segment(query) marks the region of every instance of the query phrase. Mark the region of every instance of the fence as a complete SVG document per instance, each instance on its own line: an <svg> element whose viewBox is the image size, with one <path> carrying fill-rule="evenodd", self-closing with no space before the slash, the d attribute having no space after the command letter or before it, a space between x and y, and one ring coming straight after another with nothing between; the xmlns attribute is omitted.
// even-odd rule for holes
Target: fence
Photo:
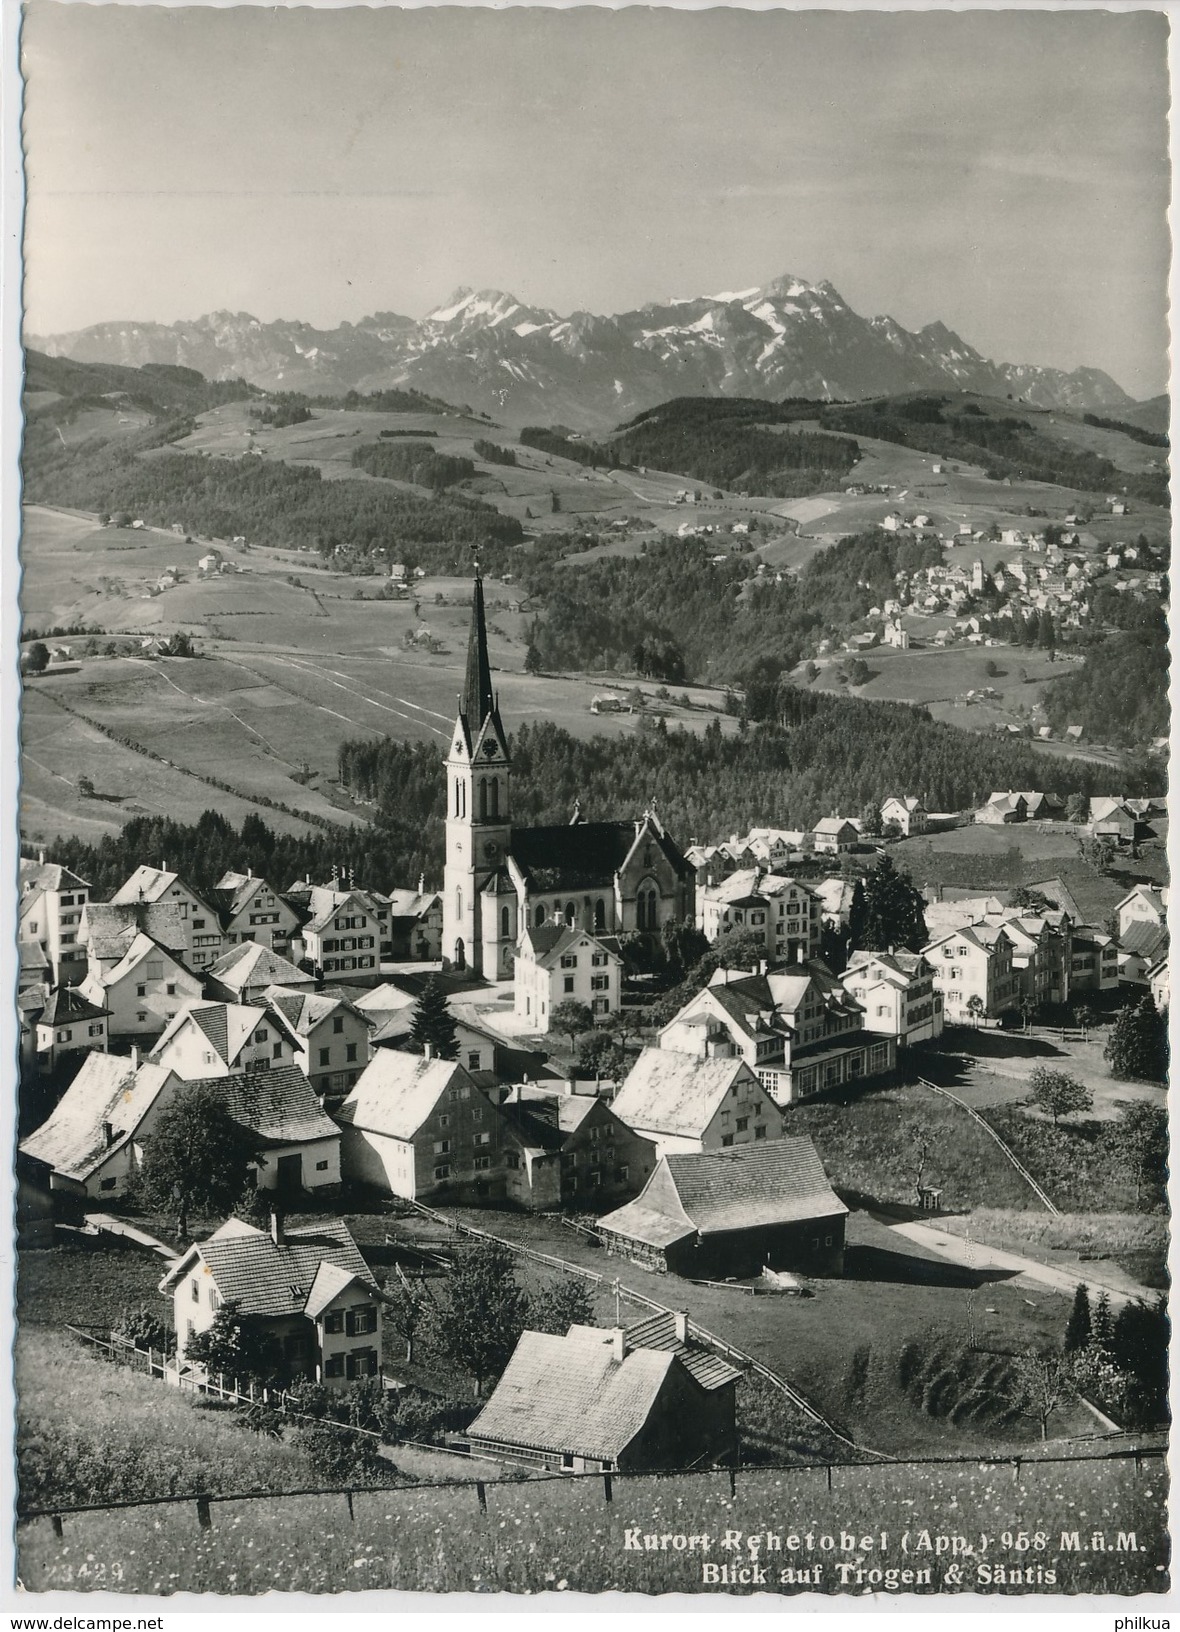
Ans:
<svg viewBox="0 0 1180 1632"><path fill-rule="evenodd" d="M997 1145L1014 1168L1025 1181L1052 1215L1059 1216L1059 1211L1017 1158L1014 1153L990 1124L963 1100L948 1090L918 1077L920 1085L945 1098L967 1113Z"/></svg>
<svg viewBox="0 0 1180 1632"><path fill-rule="evenodd" d="M500 1246L526 1259L585 1279L597 1287L606 1288L655 1313L674 1314L679 1312L600 1273L452 1219L420 1202L402 1198L404 1203L444 1227L460 1234ZM742 1351L690 1320L687 1324L688 1335L695 1341L752 1372L785 1396L798 1410L842 1444L860 1453L886 1461L893 1461L889 1456L857 1442L827 1418L791 1384L754 1357Z"/></svg>
<svg viewBox="0 0 1180 1632"><path fill-rule="evenodd" d="M63 1537L65 1519L86 1514L193 1504L200 1528L212 1528L212 1508L218 1504L345 1496L350 1519L355 1519L354 1496L379 1494L383 1500L435 1490L474 1490L479 1514L487 1515L487 1480L453 1480L420 1481L400 1486L318 1486L279 1491L208 1492L52 1507L17 1509L18 1525L49 1518L56 1536ZM522 1481L532 1487L539 1483L599 1482L605 1503L613 1503L615 1483L694 1477L727 1480L730 1500L736 1497L739 1483L748 1475L823 1473L829 1493L836 1489L836 1476L844 1473L862 1477L878 1470L861 1463L806 1462L708 1469L681 1468L602 1472L537 1474ZM1143 1471L1144 1463L1164 1461L1168 1453L1165 1445L1138 1445L1092 1455L1060 1456L1015 1455L908 1458L889 1462L889 1471L946 1466L970 1466L981 1471L1010 1468L1015 1484L1031 1469L1062 1465L1133 1461L1137 1474Z"/></svg>

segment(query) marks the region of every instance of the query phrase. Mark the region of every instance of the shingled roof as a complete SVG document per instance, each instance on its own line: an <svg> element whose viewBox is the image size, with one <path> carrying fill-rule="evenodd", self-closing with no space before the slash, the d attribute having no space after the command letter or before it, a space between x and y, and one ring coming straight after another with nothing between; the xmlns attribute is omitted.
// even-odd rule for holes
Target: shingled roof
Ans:
<svg viewBox="0 0 1180 1632"><path fill-rule="evenodd" d="M616 1360L616 1332L574 1325L564 1337L525 1331L492 1395L468 1431L472 1438L534 1449L616 1460L647 1423L667 1374L678 1362L674 1353L637 1348Z"/></svg>
<svg viewBox="0 0 1180 1632"><path fill-rule="evenodd" d="M398 1139L411 1140L431 1113L441 1096L454 1082L471 1085L471 1077L457 1062L427 1058L381 1048L370 1062L336 1113L337 1122Z"/></svg>
<svg viewBox="0 0 1180 1632"><path fill-rule="evenodd" d="M755 1079L747 1064L738 1057L712 1058L669 1049L644 1047L611 1106L616 1116L630 1128L698 1138L704 1133L733 1082L742 1075Z"/></svg>
<svg viewBox="0 0 1180 1632"><path fill-rule="evenodd" d="M110 1014L109 1010L91 1003L75 987L63 986L50 992L39 1016L39 1023L44 1025L61 1026L96 1020Z"/></svg>
<svg viewBox="0 0 1180 1632"><path fill-rule="evenodd" d="M52 891L88 889L89 885L64 865L33 860L29 858L21 858L19 864L19 883L22 894L45 890Z"/></svg>
<svg viewBox="0 0 1180 1632"><path fill-rule="evenodd" d="M301 970L287 959L256 942L247 941L224 950L207 972L207 976L228 989L240 992L247 987L284 986L315 986L314 977Z"/></svg>
<svg viewBox="0 0 1180 1632"><path fill-rule="evenodd" d="M297 1065L285 1065L266 1069L233 1073L227 1076L194 1079L186 1087L206 1086L219 1095L233 1121L253 1135L260 1146L281 1145L338 1137L339 1128L323 1111L308 1079Z"/></svg>
<svg viewBox="0 0 1180 1632"><path fill-rule="evenodd" d="M133 1136L165 1087L175 1087L179 1080L169 1070L149 1063L136 1066L131 1058L94 1052L88 1054L84 1063L47 1121L19 1145L22 1153L43 1162L62 1175L80 1182L86 1180L110 1154Z"/></svg>
<svg viewBox="0 0 1180 1632"><path fill-rule="evenodd" d="M513 830L508 852L525 879L534 889L580 889L613 887L614 880L641 836L655 845L680 876L689 876L694 869L653 816L638 821L586 822Z"/></svg>
<svg viewBox="0 0 1180 1632"><path fill-rule="evenodd" d="M188 931L178 906L173 902L88 903L83 912L81 937L101 962L117 961L123 957L140 931L174 955L186 955L189 947Z"/></svg>
<svg viewBox="0 0 1180 1632"><path fill-rule="evenodd" d="M692 1343L688 1338L681 1339L677 1334L677 1317L674 1312L666 1311L650 1315L627 1329L625 1335L628 1346L634 1349L643 1348L673 1353L702 1387L711 1392L738 1380L744 1374L719 1355Z"/></svg>
<svg viewBox="0 0 1180 1632"><path fill-rule="evenodd" d="M319 1308L354 1278L374 1293L379 1289L343 1220L331 1220L288 1230L279 1244L269 1234L234 1217L205 1242L195 1243L161 1280L160 1292L168 1292L200 1262L206 1265L223 1300L235 1300L242 1314L254 1316L279 1316L312 1313L313 1297ZM321 1268L327 1264L344 1273L344 1279L334 1275L326 1284L320 1278ZM325 1298L328 1285L336 1288Z"/></svg>

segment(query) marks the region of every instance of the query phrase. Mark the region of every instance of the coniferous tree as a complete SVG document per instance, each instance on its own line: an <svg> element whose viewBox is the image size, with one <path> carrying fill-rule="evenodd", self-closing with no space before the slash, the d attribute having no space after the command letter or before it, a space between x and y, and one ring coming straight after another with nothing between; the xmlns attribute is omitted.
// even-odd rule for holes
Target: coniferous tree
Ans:
<svg viewBox="0 0 1180 1632"><path fill-rule="evenodd" d="M427 980L413 1011L410 1036L415 1051L425 1053L428 1044L436 1057L448 1060L457 1059L458 1047L455 1020L448 1007L445 991L433 975Z"/></svg>
<svg viewBox="0 0 1180 1632"><path fill-rule="evenodd" d="M1167 1072L1167 1027L1149 992L1135 1007L1128 1006L1121 1011L1113 1027L1104 1052L1113 1075L1124 1080L1165 1081Z"/></svg>
<svg viewBox="0 0 1180 1632"><path fill-rule="evenodd" d="M1114 1333L1114 1323L1107 1291L1101 1290L1093 1308L1091 1323L1091 1336L1093 1344L1108 1353L1112 1348Z"/></svg>
<svg viewBox="0 0 1180 1632"><path fill-rule="evenodd" d="M896 868L891 857L887 855L881 857L864 882L865 916L860 939L852 943L857 950L886 951L892 947L918 952L928 939L922 893L915 887L909 874Z"/></svg>
<svg viewBox="0 0 1180 1632"><path fill-rule="evenodd" d="M1085 1283L1079 1283L1076 1289L1074 1300L1064 1338L1064 1348L1067 1353L1083 1350L1088 1346L1091 1336L1091 1312L1088 1291Z"/></svg>

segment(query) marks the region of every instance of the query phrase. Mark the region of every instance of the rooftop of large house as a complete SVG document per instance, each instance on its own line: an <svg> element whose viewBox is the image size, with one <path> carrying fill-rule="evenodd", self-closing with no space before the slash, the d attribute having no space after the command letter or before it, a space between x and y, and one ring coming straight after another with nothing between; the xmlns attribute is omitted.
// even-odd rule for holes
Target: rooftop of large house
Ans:
<svg viewBox="0 0 1180 1632"><path fill-rule="evenodd" d="M226 948L206 972L208 978L228 988L240 990L247 986L314 986L314 978L280 955L256 942L246 941L238 945Z"/></svg>
<svg viewBox="0 0 1180 1632"><path fill-rule="evenodd" d="M47 1121L20 1143L21 1151L73 1180L85 1181L108 1155L132 1137L172 1073L163 1067L140 1063L133 1057L91 1052Z"/></svg>
<svg viewBox="0 0 1180 1632"><path fill-rule="evenodd" d="M60 864L45 861L43 856L37 860L21 857L19 863L19 883L22 894L36 890L59 891L69 891L77 889L89 889L88 883L80 878L68 868Z"/></svg>
<svg viewBox="0 0 1180 1632"><path fill-rule="evenodd" d="M338 1137L339 1130L336 1124L322 1109L310 1082L301 1069L293 1064L266 1069L232 1073L227 1076L196 1079L186 1084L187 1088L207 1087L221 1099L230 1118L253 1137L260 1146L277 1146Z"/></svg>
<svg viewBox="0 0 1180 1632"><path fill-rule="evenodd" d="M171 902L137 902L88 903L83 911L87 942L95 957L103 962L116 961L124 956L140 931L174 955L187 953L190 936L178 906Z"/></svg>
<svg viewBox="0 0 1180 1632"><path fill-rule="evenodd" d="M233 1217L207 1240L193 1244L160 1281L160 1290L167 1293L200 1262L208 1268L223 1300L234 1300L246 1316L315 1315L351 1282L360 1282L369 1292L378 1292L377 1285L344 1221L326 1220L280 1232L280 1238Z"/></svg>
<svg viewBox="0 0 1180 1632"><path fill-rule="evenodd" d="M95 1005L74 987L64 986L49 991L37 1020L43 1025L56 1026L69 1025L101 1019L111 1013L108 1009Z"/></svg>
<svg viewBox="0 0 1180 1632"><path fill-rule="evenodd" d="M427 1058L390 1049L379 1049L335 1114L340 1123L406 1141L411 1140L431 1114L440 1097L455 1081L477 1092L464 1068L454 1061Z"/></svg>
<svg viewBox="0 0 1180 1632"><path fill-rule="evenodd" d="M304 1038L328 1017L340 1012L350 1013L367 1022L368 1018L346 997L308 991L292 991L282 986L267 986L262 995L268 1007L285 1021L293 1033Z"/></svg>
<svg viewBox="0 0 1180 1632"><path fill-rule="evenodd" d="M632 1129L652 1129L668 1134L696 1138L704 1133L736 1078L752 1074L740 1058L710 1058L671 1049L644 1047L612 1104L615 1115Z"/></svg>
<svg viewBox="0 0 1180 1632"><path fill-rule="evenodd" d="M263 1007L211 1000L190 1003L176 1014L159 1039L153 1052L159 1054L178 1032L190 1022L197 1027L223 1061L228 1064L233 1062L250 1040L256 1028L266 1020L266 1011Z"/></svg>

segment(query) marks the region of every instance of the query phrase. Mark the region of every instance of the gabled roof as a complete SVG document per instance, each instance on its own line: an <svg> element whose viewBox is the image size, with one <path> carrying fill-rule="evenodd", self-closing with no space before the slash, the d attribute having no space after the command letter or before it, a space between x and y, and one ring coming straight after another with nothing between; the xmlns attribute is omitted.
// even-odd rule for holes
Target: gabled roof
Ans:
<svg viewBox="0 0 1180 1632"><path fill-rule="evenodd" d="M49 994L39 1017L40 1024L57 1026L96 1020L108 1015L110 1010L95 1005L85 998L76 988L66 986L57 988Z"/></svg>
<svg viewBox="0 0 1180 1632"><path fill-rule="evenodd" d="M892 804L899 804L908 812L912 813L924 808L923 801L916 795L890 795L883 801L882 809Z"/></svg>
<svg viewBox="0 0 1180 1632"><path fill-rule="evenodd" d="M711 1391L739 1380L744 1374L720 1356L677 1336L675 1314L669 1310L651 1315L626 1329L625 1337L629 1346L673 1353L701 1386Z"/></svg>
<svg viewBox="0 0 1180 1632"><path fill-rule="evenodd" d="M1166 918L1170 893L1168 887L1158 887L1145 883L1139 883L1134 886L1132 890L1117 903L1116 912L1137 897L1142 898L1161 919Z"/></svg>
<svg viewBox="0 0 1180 1632"><path fill-rule="evenodd" d="M339 1129L322 1109L308 1079L296 1065L286 1065L232 1073L226 1076L195 1079L185 1086L193 1087L206 1086L219 1096L232 1120L249 1133L263 1146L284 1145L339 1137Z"/></svg>
<svg viewBox="0 0 1180 1632"><path fill-rule="evenodd" d="M702 1136L735 1080L742 1076L757 1080L741 1058L709 1058L669 1049L647 1047L643 1049L611 1105L615 1115L629 1127L694 1138Z"/></svg>
<svg viewBox="0 0 1180 1632"><path fill-rule="evenodd" d="M855 831L855 825L850 819L841 817L827 817L816 823L813 832L826 835L830 834L837 835L847 828L851 828Z"/></svg>
<svg viewBox="0 0 1180 1632"><path fill-rule="evenodd" d="M354 905L362 912L377 919L379 915L377 905L368 893L359 889L339 891L328 889L312 888L309 905L313 915L306 927L313 932L321 932L328 928L333 917Z"/></svg>
<svg viewBox="0 0 1180 1632"><path fill-rule="evenodd" d="M904 991L917 976L930 973L929 967L922 955L904 951L898 952L872 952L863 950L853 953L842 977L842 983L847 984L850 977L859 973L868 978L879 980Z"/></svg>
<svg viewBox="0 0 1180 1632"><path fill-rule="evenodd" d="M1143 920L1134 922L1118 937L1121 952L1139 956L1149 961L1158 955L1162 947L1168 944L1168 930L1162 925Z"/></svg>
<svg viewBox="0 0 1180 1632"><path fill-rule="evenodd" d="M468 1073L456 1062L382 1049L372 1059L336 1113L338 1123L407 1141L412 1139L433 1111L440 1098L452 1084L467 1086L472 1093L478 1093Z"/></svg>
<svg viewBox="0 0 1180 1632"><path fill-rule="evenodd" d="M224 925L239 914L261 890L267 890L278 899L282 899L279 892L273 888L262 875L242 874L231 870L226 872L210 892L216 903Z"/></svg>
<svg viewBox="0 0 1180 1632"><path fill-rule="evenodd" d="M111 1153L132 1137L166 1085L176 1086L179 1080L167 1069L151 1064L134 1065L130 1057L91 1052L47 1121L19 1145L22 1152L48 1164L55 1171L78 1181L85 1181ZM104 1124L109 1124L113 1136L108 1144Z"/></svg>
<svg viewBox="0 0 1180 1632"><path fill-rule="evenodd" d="M468 1431L473 1438L533 1448L616 1460L646 1424L664 1381L677 1360L673 1353L638 1348L615 1360L615 1333L575 1325L564 1337L525 1331L492 1395Z"/></svg>
<svg viewBox="0 0 1180 1632"><path fill-rule="evenodd" d="M336 1278L318 1284L321 1265L328 1264L363 1284L368 1292L377 1292L376 1283L343 1220L324 1221L286 1231L282 1244L276 1244L269 1234L234 1218L207 1240L193 1245L162 1279L159 1290L168 1291L200 1261L208 1267L221 1298L235 1301L243 1314L257 1316L307 1314L313 1290L322 1309L327 1285L343 1286Z"/></svg>
<svg viewBox="0 0 1180 1632"><path fill-rule="evenodd" d="M77 889L89 889L89 884L80 878L67 867L56 863L39 861L21 857L19 863L19 884L22 895L36 891L67 891Z"/></svg>
<svg viewBox="0 0 1180 1632"><path fill-rule="evenodd" d="M142 931L159 945L176 955L186 955L189 945L189 935L178 906L170 902L149 902L105 903L89 902L83 910L81 939L85 941L97 959L104 962L116 961L122 958L133 942L137 933Z"/></svg>
<svg viewBox="0 0 1180 1632"><path fill-rule="evenodd" d="M111 897L111 902L116 905L147 901L155 902L161 900L175 883L179 883L197 901L205 905L201 897L176 872L144 865L139 866Z"/></svg>
<svg viewBox="0 0 1180 1632"><path fill-rule="evenodd" d="M301 1038L307 1036L326 1019L338 1012L347 1012L368 1024L371 1020L347 999L327 994L308 991L292 991L276 984L266 987L262 995L269 1009L286 1023L292 1033Z"/></svg>
<svg viewBox="0 0 1180 1632"><path fill-rule="evenodd" d="M522 939L532 953L534 961L543 967L551 969L558 966L561 957L583 941L588 943L592 949L606 954L617 962L621 960L616 940L596 935L590 931L561 924L547 924L527 929Z"/></svg>
<svg viewBox="0 0 1180 1632"><path fill-rule="evenodd" d="M537 890L609 888L640 840L652 842L680 877L692 873L691 865L655 818L649 814L639 821L585 822L513 830L508 852L527 883Z"/></svg>
<svg viewBox="0 0 1180 1632"><path fill-rule="evenodd" d="M226 948L207 971L208 978L234 990L266 985L315 987L314 978L277 953L253 941L249 941Z"/></svg>
<svg viewBox="0 0 1180 1632"><path fill-rule="evenodd" d="M225 1063L232 1064L259 1025L267 1020L266 1010L261 1007L216 1001L190 1003L177 1014L165 1029L153 1051L158 1056L180 1030L191 1022L203 1035Z"/></svg>
<svg viewBox="0 0 1180 1632"><path fill-rule="evenodd" d="M600 1219L602 1229L663 1248L691 1233L702 1236L845 1215L848 1209L831 1188L810 1136L798 1135L712 1152L670 1155L663 1157L638 1199Z"/></svg>
<svg viewBox="0 0 1180 1632"><path fill-rule="evenodd" d="M397 889L387 893L392 917L418 919L426 915L441 899L438 892Z"/></svg>
<svg viewBox="0 0 1180 1632"><path fill-rule="evenodd" d="M304 1310L308 1318L316 1318L337 1297L350 1286L356 1284L366 1285L357 1274L336 1263L325 1259L319 1264Z"/></svg>
<svg viewBox="0 0 1180 1632"><path fill-rule="evenodd" d="M122 958L108 970L99 975L88 976L88 981L100 983L105 987L113 986L135 970L150 957L159 956L166 959L182 972L191 976L192 972L177 954L162 946L142 931L137 931Z"/></svg>

